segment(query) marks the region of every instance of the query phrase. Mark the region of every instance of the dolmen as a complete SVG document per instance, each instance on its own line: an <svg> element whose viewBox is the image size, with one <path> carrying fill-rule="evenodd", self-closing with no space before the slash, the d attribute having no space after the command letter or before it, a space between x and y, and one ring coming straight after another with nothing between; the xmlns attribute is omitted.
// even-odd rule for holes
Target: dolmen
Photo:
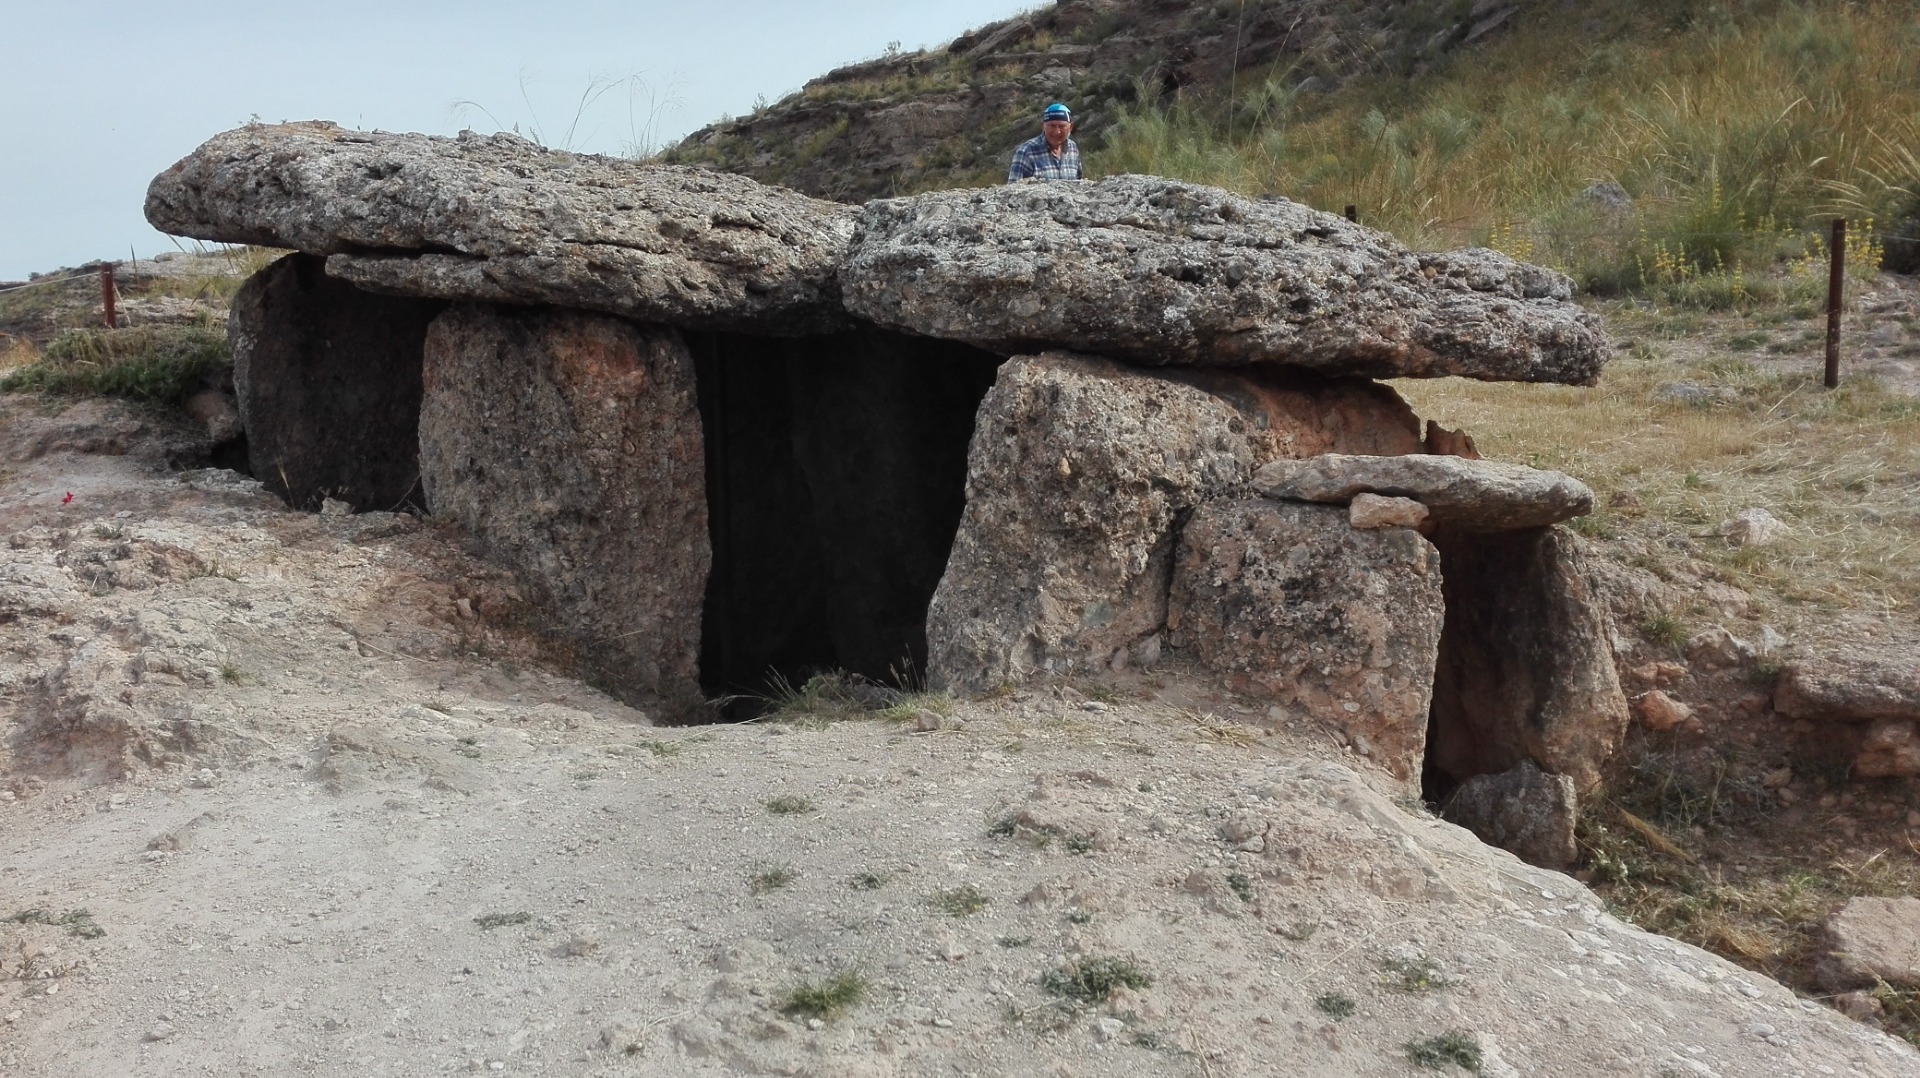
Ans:
<svg viewBox="0 0 1920 1078"><path fill-rule="evenodd" d="M1315 722L1409 788L1441 789L1526 767L1589 788L1628 719L1580 542L1556 524L1591 511L1592 492L1568 476L1450 453L1462 441L1422 422L1384 379L1445 376L1590 386L1605 361L1601 330L1560 274L1483 249L1416 254L1386 235L1301 205L1148 176L948 191L842 207L730 174L546 150L514 135L403 136L311 123L249 126L217 136L152 181L145 210L156 228L185 237L290 248L234 299L235 382L254 475L297 506L414 507L454 522L481 552L514 568L557 633L612 692L667 711L831 666L977 694L1032 678L1170 666L1258 700L1276 721Z"/></svg>

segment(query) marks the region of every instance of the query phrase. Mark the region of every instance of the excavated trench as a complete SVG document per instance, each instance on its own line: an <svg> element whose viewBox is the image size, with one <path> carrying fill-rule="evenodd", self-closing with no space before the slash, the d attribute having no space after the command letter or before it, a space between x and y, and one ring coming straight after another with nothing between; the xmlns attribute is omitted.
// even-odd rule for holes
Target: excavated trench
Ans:
<svg viewBox="0 0 1920 1078"><path fill-rule="evenodd" d="M699 668L703 689L714 698L741 697L730 711L748 709L783 682L797 687L817 671L843 670L881 682L909 682L925 673L927 608L946 565L964 507L967 454L977 408L994 379L1002 357L960 344L864 327L828 336L777 338L718 333L684 333L695 363L707 467L707 503L713 559L704 602Z"/></svg>

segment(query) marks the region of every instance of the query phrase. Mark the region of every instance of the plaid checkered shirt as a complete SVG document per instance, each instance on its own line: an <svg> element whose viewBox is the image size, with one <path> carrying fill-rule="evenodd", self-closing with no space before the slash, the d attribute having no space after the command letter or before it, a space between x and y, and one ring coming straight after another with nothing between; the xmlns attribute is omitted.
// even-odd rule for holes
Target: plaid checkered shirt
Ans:
<svg viewBox="0 0 1920 1078"><path fill-rule="evenodd" d="M1076 143L1071 139L1067 140L1059 157L1053 156L1042 134L1022 143L1014 152L1008 176L1009 183L1028 178L1038 178L1048 180L1082 180L1080 156Z"/></svg>

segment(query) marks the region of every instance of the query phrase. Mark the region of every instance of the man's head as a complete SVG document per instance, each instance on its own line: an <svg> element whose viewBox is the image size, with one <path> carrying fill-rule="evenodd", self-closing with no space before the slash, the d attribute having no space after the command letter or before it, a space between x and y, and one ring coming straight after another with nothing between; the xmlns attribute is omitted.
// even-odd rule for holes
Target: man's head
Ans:
<svg viewBox="0 0 1920 1078"><path fill-rule="evenodd" d="M1043 114L1042 132L1049 148L1059 150L1065 143L1071 132L1072 126L1072 119L1070 111L1064 104L1055 103L1048 106Z"/></svg>

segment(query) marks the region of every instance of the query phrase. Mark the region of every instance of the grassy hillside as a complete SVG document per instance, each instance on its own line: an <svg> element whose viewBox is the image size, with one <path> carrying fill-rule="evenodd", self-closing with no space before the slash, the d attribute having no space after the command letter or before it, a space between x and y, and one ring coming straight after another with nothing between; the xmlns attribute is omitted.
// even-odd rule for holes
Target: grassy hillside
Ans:
<svg viewBox="0 0 1920 1078"><path fill-rule="evenodd" d="M1491 245L1568 270L1597 291L1650 286L1679 300L1721 305L1740 301L1740 288L1776 288L1747 271L1782 263L1816 271L1823 252L1814 232L1836 213L1873 232L1914 233L1913 194L1920 185L1920 3L1613 3L1570 10L1558 4L1535 4L1483 48L1445 54L1420 71L1364 74L1331 93L1306 92L1284 71L1230 98L1198 95L1143 104L1124 113L1091 162L1101 173L1150 171L1256 193L1277 193L1333 211L1355 204L1362 219L1421 246ZM1878 242L1857 243L1856 262L1878 262ZM1615 184L1631 202L1611 204L1593 189Z"/></svg>

